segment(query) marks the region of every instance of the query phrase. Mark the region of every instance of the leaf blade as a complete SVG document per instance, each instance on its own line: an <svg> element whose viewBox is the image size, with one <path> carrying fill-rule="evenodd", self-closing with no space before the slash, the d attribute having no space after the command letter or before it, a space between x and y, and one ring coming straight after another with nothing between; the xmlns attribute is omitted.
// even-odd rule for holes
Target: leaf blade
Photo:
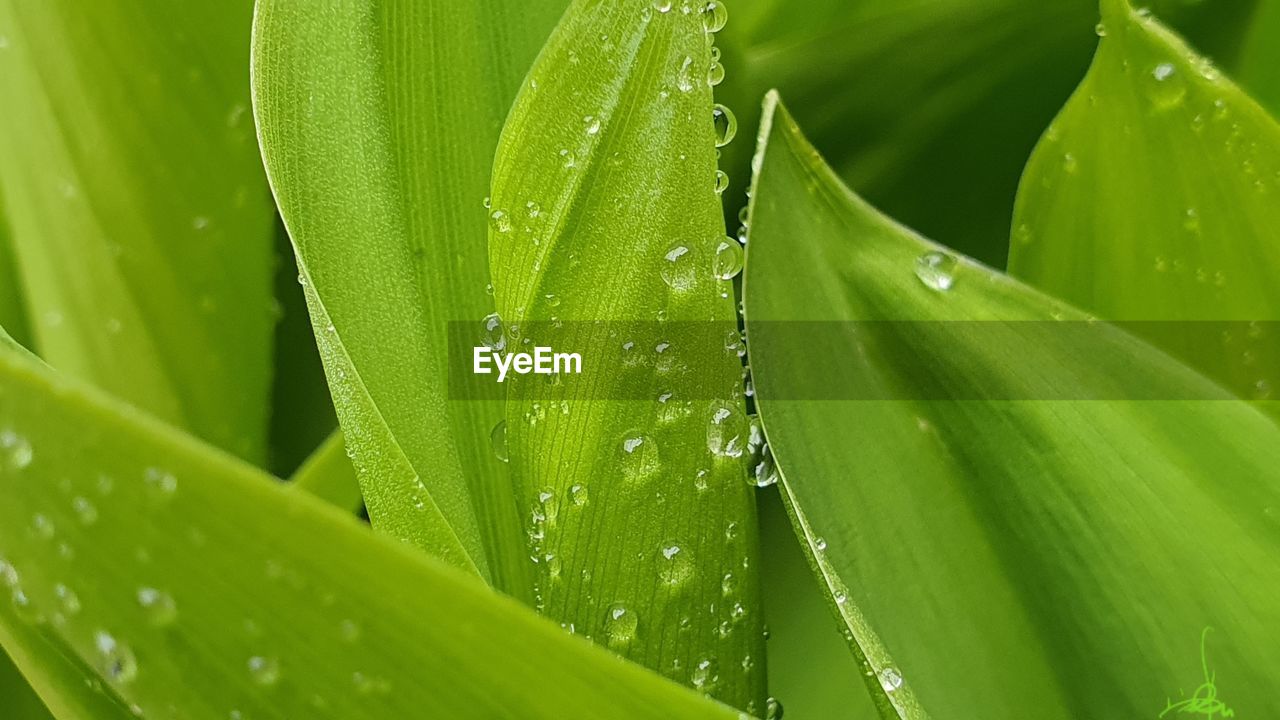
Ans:
<svg viewBox="0 0 1280 720"><path fill-rule="evenodd" d="M767 138L754 198L746 293L752 363L766 434L782 472L784 493L833 596L847 593L855 645L866 646L889 700L909 689L929 713L948 716L978 708L985 717L1072 717L1099 712L1130 716L1160 713L1159 697L1173 697L1201 673L1197 643L1206 624L1216 629L1210 657L1229 707L1265 714L1276 703L1267 687L1280 668L1273 641L1253 637L1276 609L1267 600L1280 578L1248 568L1273 564L1280 549L1280 527L1273 514L1280 491L1274 458L1280 437L1275 425L1247 404L1228 400L1184 401L1047 400L1025 391L1048 377L1053 384L1105 387L1113 374L1136 387L1147 374L1176 387L1199 387L1196 398L1225 398L1222 390L1130 336L1088 323L1083 314L974 264L959 259L944 287L916 277L917 263L942 249L886 219L840 185L780 108ZM888 399L813 403L795 393L800 374L834 377L850 362L869 384L889 389ZM869 322L803 349L766 340L762 328L799 321ZM966 336L966 321L1030 321L1034 340L999 349L990 334ZM1056 335L1054 315L1093 330L1090 344L1043 350ZM955 655L984 669L961 676L937 659ZM1013 402L981 383L1007 387L1028 383ZM923 384L949 394L913 395ZM897 704L896 713L909 718L918 710ZM849 467L857 468L857 479L841 481ZM1109 356L1124 358L1120 370L1106 361ZM976 385L993 395L965 393Z"/></svg>

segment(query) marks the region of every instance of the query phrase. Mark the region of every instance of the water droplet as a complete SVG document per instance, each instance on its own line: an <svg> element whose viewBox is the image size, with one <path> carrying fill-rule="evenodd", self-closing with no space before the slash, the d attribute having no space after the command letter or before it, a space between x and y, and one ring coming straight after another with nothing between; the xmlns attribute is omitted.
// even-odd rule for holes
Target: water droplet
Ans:
<svg viewBox="0 0 1280 720"><path fill-rule="evenodd" d="M247 667L253 681L260 686L269 687L277 684L280 678L280 669L278 661L273 658L261 656L253 656L248 659Z"/></svg>
<svg viewBox="0 0 1280 720"><path fill-rule="evenodd" d="M164 626L173 622L177 616L177 607L175 602L169 594L151 587L143 587L138 589L136 596L137 601L144 613L148 622L154 626Z"/></svg>
<svg viewBox="0 0 1280 720"><path fill-rule="evenodd" d="M493 230L498 233L503 234L509 233L512 229L512 223L509 214L504 209L494 209L490 215L490 225Z"/></svg>
<svg viewBox="0 0 1280 720"><path fill-rule="evenodd" d="M1167 110L1181 103L1186 94L1187 90L1185 83L1174 65L1168 62L1157 64L1152 70L1147 85L1147 95L1154 105L1161 110Z"/></svg>
<svg viewBox="0 0 1280 720"><path fill-rule="evenodd" d="M711 33L715 33L721 31L727 23L728 18L727 9L724 3L714 0L712 0L704 6L702 13L703 26L706 32Z"/></svg>
<svg viewBox="0 0 1280 720"><path fill-rule="evenodd" d="M589 495L587 487L580 484L575 484L570 487L569 491L570 501L574 506L581 507L587 503Z"/></svg>
<svg viewBox="0 0 1280 720"><path fill-rule="evenodd" d="M726 573L722 579L721 588L723 597L727 598L731 597L737 592L738 586L737 578L731 573Z"/></svg>
<svg viewBox="0 0 1280 720"><path fill-rule="evenodd" d="M503 463L509 462L509 450L507 438L507 428L505 420L498 422L491 431L490 438L491 446L496 457Z"/></svg>
<svg viewBox="0 0 1280 720"><path fill-rule="evenodd" d="M881 685L885 692L891 693L899 689L903 685L904 681L903 677L896 668L889 667L883 669L877 674Z"/></svg>
<svg viewBox="0 0 1280 720"><path fill-rule="evenodd" d="M737 121L732 112L724 105L717 103L713 109L713 121L715 132L715 141L716 147L723 147L732 141L737 131Z"/></svg>
<svg viewBox="0 0 1280 720"><path fill-rule="evenodd" d="M742 247L736 240L726 237L717 244L713 262L713 273L716 278L723 280L730 280L742 271L744 255Z"/></svg>
<svg viewBox="0 0 1280 720"><path fill-rule="evenodd" d="M685 244L677 244L670 247L664 255L664 262L660 268L660 274L665 283L673 289L681 291L690 290L696 283L696 272L694 266L693 254Z"/></svg>
<svg viewBox="0 0 1280 720"><path fill-rule="evenodd" d="M1065 153L1063 157L1063 171L1069 174L1075 174L1078 170L1078 161L1072 153Z"/></svg>
<svg viewBox="0 0 1280 720"><path fill-rule="evenodd" d="M713 454L721 457L740 458L745 452L749 435L749 424L743 412L736 407L722 402L714 402L711 407L706 433L708 450Z"/></svg>
<svg viewBox="0 0 1280 720"><path fill-rule="evenodd" d="M716 170L714 189L717 195L723 194L728 188L730 184L730 179L727 173L721 170Z"/></svg>
<svg viewBox="0 0 1280 720"><path fill-rule="evenodd" d="M585 133L589 136L597 135L600 131L601 127L601 123L599 119L594 116L588 115L583 118L583 122L585 126Z"/></svg>
<svg viewBox="0 0 1280 720"><path fill-rule="evenodd" d="M148 492L154 499L168 499L177 493L177 479L171 472L155 467L149 467L144 472L144 482Z"/></svg>
<svg viewBox="0 0 1280 720"><path fill-rule="evenodd" d="M713 59L708 69L707 84L713 87L720 85L724 80L726 76L725 66L718 61Z"/></svg>
<svg viewBox="0 0 1280 720"><path fill-rule="evenodd" d="M61 583L54 585L54 594L57 599L61 612L68 616L75 616L80 612L82 605L77 595L71 588Z"/></svg>
<svg viewBox="0 0 1280 720"><path fill-rule="evenodd" d="M637 432L633 432L625 435L621 443L620 451L622 472L627 479L634 481L644 479L657 473L660 467L660 460L656 443L647 435Z"/></svg>
<svg viewBox="0 0 1280 720"><path fill-rule="evenodd" d="M484 346L494 351L501 351L506 348L507 340L503 320L497 312L487 315L482 321L482 341Z"/></svg>
<svg viewBox="0 0 1280 720"><path fill-rule="evenodd" d="M611 605L607 611L604 623L604 630L607 647L616 650L626 649L634 640L638 630L639 619L637 614L619 602L618 604Z"/></svg>
<svg viewBox="0 0 1280 720"><path fill-rule="evenodd" d="M777 484L780 478L771 450L765 447L758 462L754 465L750 480L756 487L763 488L772 486Z"/></svg>
<svg viewBox="0 0 1280 720"><path fill-rule="evenodd" d="M652 5L654 10L664 14L671 11L673 4L673 0L654 0Z"/></svg>
<svg viewBox="0 0 1280 720"><path fill-rule="evenodd" d="M94 637L94 642L97 653L97 662L96 666L100 674L109 682L119 685L128 684L136 678L138 670L137 660L132 650L124 643L119 641L108 633L99 630Z"/></svg>
<svg viewBox="0 0 1280 720"><path fill-rule="evenodd" d="M83 497L78 496L72 499L72 506L74 511L81 522L86 526L95 524L98 518L98 511L91 501Z"/></svg>
<svg viewBox="0 0 1280 720"><path fill-rule="evenodd" d="M918 278L925 286L937 291L944 292L950 290L954 283L954 274L959 262L955 257L941 251L931 251L923 254L917 258L915 265L915 273Z"/></svg>
<svg viewBox="0 0 1280 720"><path fill-rule="evenodd" d="M1099 37L1105 37L1107 34L1107 30L1105 24L1102 22L1100 22L1095 25L1095 34Z"/></svg>
<svg viewBox="0 0 1280 720"><path fill-rule="evenodd" d="M32 519L32 527L36 536L47 541L55 536L56 532L54 525L50 519L45 515L41 513L37 513Z"/></svg>
<svg viewBox="0 0 1280 720"><path fill-rule="evenodd" d="M773 697L769 697L766 702L766 711L764 716L764 720L782 720L784 714L784 710L780 701Z"/></svg>
<svg viewBox="0 0 1280 720"><path fill-rule="evenodd" d="M693 575L695 571L695 564L690 552L675 542L671 541L660 546L657 558L659 579L665 585L674 587L684 585Z"/></svg>
<svg viewBox="0 0 1280 720"><path fill-rule="evenodd" d="M32 446L26 438L11 430L0 431L0 454L3 458L4 465L10 470L19 471L24 469L30 465L34 455Z"/></svg>
<svg viewBox="0 0 1280 720"><path fill-rule="evenodd" d="M690 680L694 688L705 693L711 693L719 682L719 670L718 661L713 658L704 658L697 663L692 671Z"/></svg>

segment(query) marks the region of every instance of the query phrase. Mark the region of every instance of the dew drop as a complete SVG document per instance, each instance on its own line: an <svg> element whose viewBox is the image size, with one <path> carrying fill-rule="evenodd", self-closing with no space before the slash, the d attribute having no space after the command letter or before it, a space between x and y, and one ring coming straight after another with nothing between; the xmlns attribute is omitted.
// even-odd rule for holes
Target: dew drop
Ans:
<svg viewBox="0 0 1280 720"><path fill-rule="evenodd" d="M581 484L575 484L570 487L569 492L570 502L577 507L582 507L587 503L589 495L587 487Z"/></svg>
<svg viewBox="0 0 1280 720"><path fill-rule="evenodd" d="M0 455L6 468L11 470L20 471L28 467L32 462L34 455L32 446L26 438L11 430L0 431Z"/></svg>
<svg viewBox="0 0 1280 720"><path fill-rule="evenodd" d="M177 607L175 602L169 594L152 587L143 587L138 589L136 596L138 604L143 611L148 622L154 626L163 626L171 624L177 618Z"/></svg>
<svg viewBox="0 0 1280 720"><path fill-rule="evenodd" d="M903 685L904 681L903 677L896 668L889 667L881 670L878 675L881 686L885 692L891 693L899 689Z"/></svg>
<svg viewBox="0 0 1280 720"><path fill-rule="evenodd" d="M717 195L722 195L728 188L730 184L730 179L727 173L721 170L716 170L714 189Z"/></svg>
<svg viewBox="0 0 1280 720"><path fill-rule="evenodd" d="M763 450L759 460L754 466L749 480L757 487L762 488L773 486L779 482L779 474L770 449L766 446Z"/></svg>
<svg viewBox="0 0 1280 720"><path fill-rule="evenodd" d="M494 209L490 215L490 225L491 229L498 233L503 234L509 233L512 229L512 223L509 214L504 209Z"/></svg>
<svg viewBox="0 0 1280 720"><path fill-rule="evenodd" d="M82 606L77 594L69 587L61 583L54 585L54 594L63 613L67 616L76 616L80 611Z"/></svg>
<svg viewBox="0 0 1280 720"><path fill-rule="evenodd" d="M76 496L72 501L72 506L74 511L81 523L87 526L95 524L98 519L98 512L95 506L91 501L84 497Z"/></svg>
<svg viewBox="0 0 1280 720"><path fill-rule="evenodd" d="M495 455L501 462L505 463L509 462L509 448L507 438L507 428L505 420L498 422L491 431L490 438L491 446Z"/></svg>
<svg viewBox="0 0 1280 720"><path fill-rule="evenodd" d="M594 116L588 115L583 118L583 122L585 127L585 133L589 136L595 136L600 132L601 126L600 120Z"/></svg>
<svg viewBox="0 0 1280 720"><path fill-rule="evenodd" d="M485 347L493 351L501 351L506 348L507 340L503 320L497 312L487 315L482 321L482 341Z"/></svg>
<svg viewBox="0 0 1280 720"><path fill-rule="evenodd" d="M1165 62L1157 65L1151 70L1147 84L1147 96L1158 109L1165 110L1175 107L1181 103L1187 92L1186 85L1173 63Z"/></svg>
<svg viewBox="0 0 1280 720"><path fill-rule="evenodd" d="M660 462L657 445L652 438L647 435L637 432L631 432L623 437L620 448L620 459L623 475L629 480L634 481L644 479L657 473L660 467Z"/></svg>
<svg viewBox="0 0 1280 720"><path fill-rule="evenodd" d="M1100 22L1095 25L1095 34L1099 37L1106 37L1107 31L1105 24L1102 22Z"/></svg>
<svg viewBox="0 0 1280 720"><path fill-rule="evenodd" d="M703 26L706 32L711 33L715 33L721 31L726 25L728 18L727 9L724 3L717 0L712 0L704 6L702 13Z"/></svg>
<svg viewBox="0 0 1280 720"><path fill-rule="evenodd" d="M136 658L132 650L127 645L108 633L99 630L94 637L94 642L97 653L97 669L104 678L113 684L122 685L132 682L137 677L138 667Z"/></svg>
<svg viewBox="0 0 1280 720"><path fill-rule="evenodd" d="M726 72L724 65L716 60L712 60L708 70L707 81L708 85L714 87L720 85L725 80Z"/></svg>
<svg viewBox="0 0 1280 720"><path fill-rule="evenodd" d="M717 660L713 658L704 658L695 665L690 678L694 688L705 693L712 692L719 681L719 668Z"/></svg>
<svg viewBox="0 0 1280 720"><path fill-rule="evenodd" d="M749 426L745 415L737 407L721 402L714 402L711 407L706 432L708 450L714 455L722 457L740 458L745 452L749 435Z"/></svg>
<svg viewBox="0 0 1280 720"><path fill-rule="evenodd" d="M676 542L670 541L660 546L657 556L659 580L665 585L675 587L685 585L695 572L695 563L689 551L683 548Z"/></svg>
<svg viewBox="0 0 1280 720"><path fill-rule="evenodd" d="M664 14L670 12L673 6L673 0L654 0L653 5L653 9Z"/></svg>
<svg viewBox="0 0 1280 720"><path fill-rule="evenodd" d="M764 720L782 720L784 714L784 710L780 701L773 697L769 697L766 702L766 711L764 716Z"/></svg>
<svg viewBox="0 0 1280 720"><path fill-rule="evenodd" d="M144 482L150 495L156 499L168 499L177 493L177 478L171 473L157 467L149 467L144 472Z"/></svg>
<svg viewBox="0 0 1280 720"><path fill-rule="evenodd" d="M950 290L954 284L954 274L959 262L955 257L941 251L931 251L923 254L917 258L915 265L915 273L918 279L927 287L936 291L943 292Z"/></svg>
<svg viewBox="0 0 1280 720"><path fill-rule="evenodd" d="M660 274L665 283L674 290L685 291L693 287L697 281L692 252L685 244L676 244L669 248L663 257L664 261L660 268Z"/></svg>
<svg viewBox="0 0 1280 720"><path fill-rule="evenodd" d="M618 604L611 605L607 611L604 623L604 630L607 647L616 650L626 649L635 639L638 629L639 619L637 614L619 602Z"/></svg>
<svg viewBox="0 0 1280 720"><path fill-rule="evenodd" d="M715 141L716 147L723 147L732 141L737 131L737 121L732 111L722 104L717 103L713 109L713 120L715 132Z"/></svg>
<svg viewBox="0 0 1280 720"><path fill-rule="evenodd" d="M280 676L280 669L278 661L273 658L261 656L253 656L248 659L247 667L253 681L260 686L267 687L273 686L279 682Z"/></svg>
<svg viewBox="0 0 1280 720"><path fill-rule="evenodd" d="M742 271L744 255L741 245L735 239L726 237L717 244L713 262L713 273L716 278L723 280L729 280L735 277Z"/></svg>

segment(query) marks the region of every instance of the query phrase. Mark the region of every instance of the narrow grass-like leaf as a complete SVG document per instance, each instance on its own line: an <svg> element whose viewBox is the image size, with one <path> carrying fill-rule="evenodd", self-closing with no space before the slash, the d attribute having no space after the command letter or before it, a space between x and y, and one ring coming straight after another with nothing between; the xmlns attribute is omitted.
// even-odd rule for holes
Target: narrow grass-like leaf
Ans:
<svg viewBox="0 0 1280 720"><path fill-rule="evenodd" d="M447 322L472 320L479 340L482 318L490 312L483 203L499 129L522 76L564 5L561 0L507 0L485 3L352 1L321 9L301 0L263 0L258 5L254 59L255 110L272 185L297 253L314 325L348 444L353 451L373 525L438 552L442 542L497 586L522 597L528 594L527 563L506 473L490 448L489 437L502 412L498 402L448 403ZM444 518L457 538L439 537L437 522Z"/></svg>
<svg viewBox="0 0 1280 720"><path fill-rule="evenodd" d="M309 457L291 478L292 486L315 496L341 509L354 513L361 509L363 501L354 468L348 456L341 431L337 431Z"/></svg>
<svg viewBox="0 0 1280 720"><path fill-rule="evenodd" d="M19 350L0 351L0 431L5 439L0 460L0 550L10 591L22 594L24 616L0 615L4 643L38 625L95 672L103 685L145 718L177 713L192 720L282 717L400 720L413 717L484 718L735 718L736 713L575 639L507 597L395 540L372 533L357 520L97 393L59 377ZM27 672L64 672L41 653L18 660Z"/></svg>
<svg viewBox="0 0 1280 720"><path fill-rule="evenodd" d="M245 84L249 4L246 0L193 6L154 0L131 3L3 0L0 4L0 35L7 45L0 52L0 177L36 347L47 361L251 461L264 459L271 356L272 212L256 149Z"/></svg>
<svg viewBox="0 0 1280 720"><path fill-rule="evenodd" d="M744 480L747 433L739 356L720 344L737 329L730 276L740 267L740 247L726 235L717 195L715 147L729 131L729 118L716 116L707 75L718 4L583 0L573 4L533 68L504 129L495 164L490 239L494 286L512 347L551 346L577 332L586 366L582 378L555 384L536 378L509 380L505 437L517 494L536 562L535 597L543 613L637 661L747 711L763 711L765 671L756 566L756 529L753 490ZM693 341L710 335L713 347L701 354Z"/></svg>
<svg viewBox="0 0 1280 720"><path fill-rule="evenodd" d="M771 97L756 180L745 294L752 365L765 433L782 472L783 496L852 637L855 653L867 657L872 692L894 704L889 716L1014 718L1151 717L1212 687L1219 701L1242 717L1267 717L1280 711L1274 688L1280 673L1280 430L1265 416L1143 342L984 267L954 256L884 217L843 187ZM770 330L788 336L812 322L808 343L770 342ZM812 400L812 378L822 378L822 400Z"/></svg>
<svg viewBox="0 0 1280 720"><path fill-rule="evenodd" d="M1103 5L1105 34L1087 78L1042 139L1027 169L1018 198L1009 271L1041 289L1107 319L1145 321L1272 321L1280 319L1280 124L1238 88L1149 15L1131 10L1124 0L1107 0ZM1266 398L1280 378L1272 364L1258 358L1277 357L1275 331L1265 326L1230 328L1206 341L1202 322L1167 322L1151 326L1150 338L1247 397Z"/></svg>

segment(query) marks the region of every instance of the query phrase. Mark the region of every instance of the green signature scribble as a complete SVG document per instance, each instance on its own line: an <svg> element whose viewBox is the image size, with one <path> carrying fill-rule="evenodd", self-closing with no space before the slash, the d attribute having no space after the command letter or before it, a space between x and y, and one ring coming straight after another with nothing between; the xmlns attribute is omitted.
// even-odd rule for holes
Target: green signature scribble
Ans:
<svg viewBox="0 0 1280 720"><path fill-rule="evenodd" d="M1167 699L1165 708L1157 717L1162 718L1171 713L1177 714L1200 715L1210 718L1231 718L1235 716L1234 710L1218 699L1215 681L1216 673L1210 671L1207 659L1206 646L1206 639L1211 627L1205 627L1201 637L1201 659L1204 681L1190 697L1186 697L1178 702Z"/></svg>

